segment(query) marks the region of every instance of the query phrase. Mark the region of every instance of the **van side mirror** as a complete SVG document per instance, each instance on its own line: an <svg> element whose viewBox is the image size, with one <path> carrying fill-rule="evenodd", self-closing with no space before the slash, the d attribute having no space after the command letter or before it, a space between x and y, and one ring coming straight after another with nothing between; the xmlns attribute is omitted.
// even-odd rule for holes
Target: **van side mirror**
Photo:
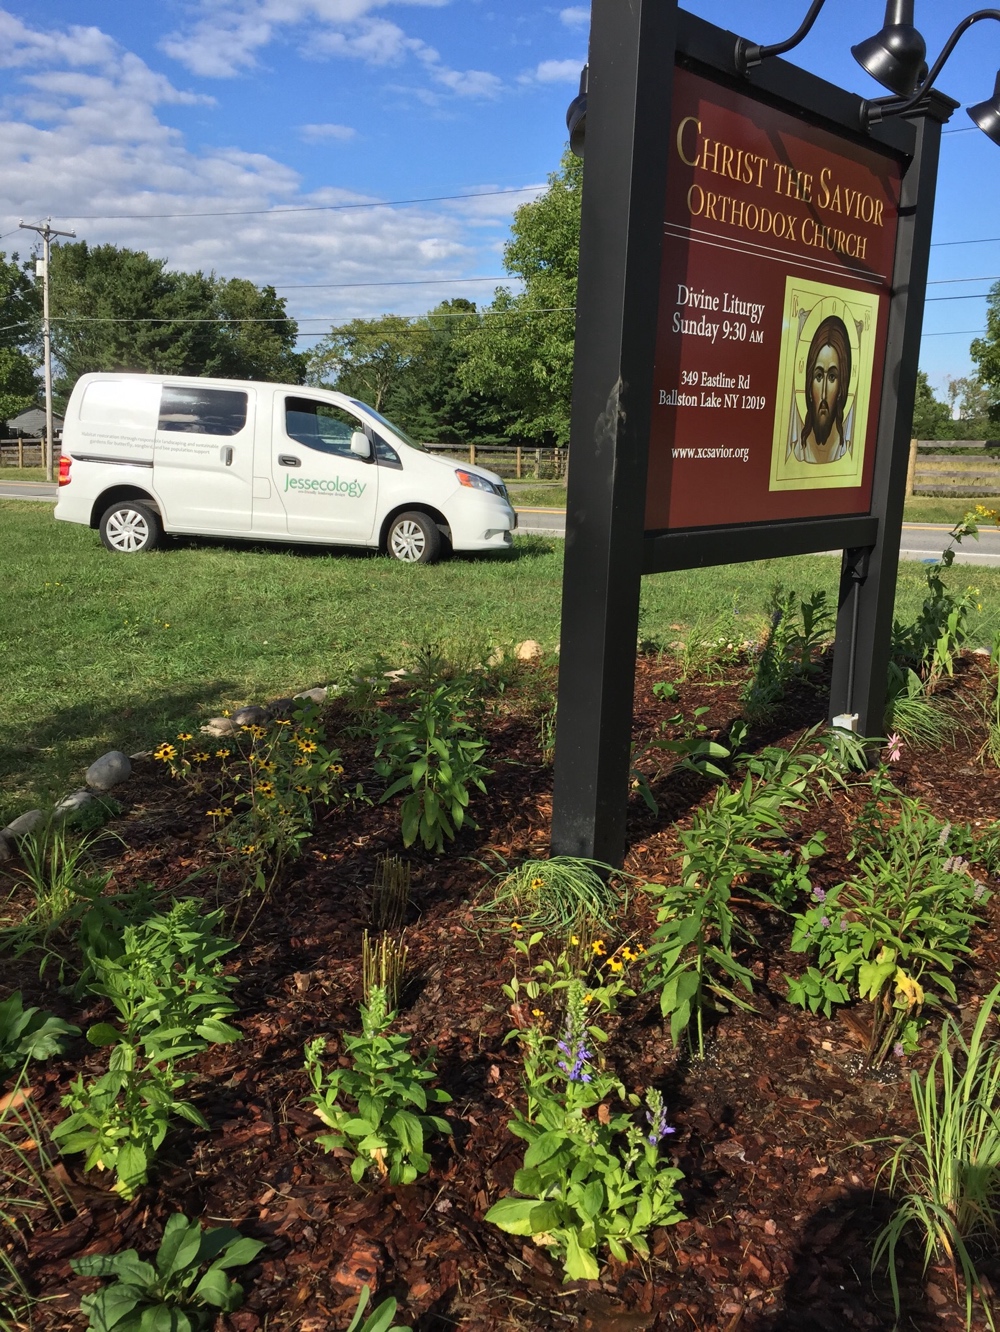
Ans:
<svg viewBox="0 0 1000 1332"><path fill-rule="evenodd" d="M355 455L364 459L369 459L371 456L371 446L367 436L363 431L356 430L352 433L350 441L350 451Z"/></svg>

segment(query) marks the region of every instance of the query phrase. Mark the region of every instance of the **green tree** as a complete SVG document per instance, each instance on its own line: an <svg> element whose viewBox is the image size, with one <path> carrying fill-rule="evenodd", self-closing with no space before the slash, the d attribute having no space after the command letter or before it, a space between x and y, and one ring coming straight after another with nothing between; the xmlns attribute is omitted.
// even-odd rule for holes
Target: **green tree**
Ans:
<svg viewBox="0 0 1000 1332"><path fill-rule="evenodd" d="M971 357L977 368L977 378L985 393L985 412L988 422L994 426L1000 423L1000 282L996 282L990 290L987 305L987 328L984 336L973 340L970 349Z"/></svg>
<svg viewBox="0 0 1000 1332"><path fill-rule="evenodd" d="M948 378L949 422L945 437L957 440L968 439L985 439L991 432L991 423L989 418L990 396L989 390L978 375Z"/></svg>
<svg viewBox="0 0 1000 1332"><path fill-rule="evenodd" d="M949 438L951 415L948 405L940 401L935 397L926 372L918 370L912 429L912 436L918 439L932 440Z"/></svg>
<svg viewBox="0 0 1000 1332"><path fill-rule="evenodd" d="M568 443L573 357L583 163L566 149L558 171L550 175L548 189L542 196L516 210L504 257L505 271L523 280L523 291L516 295L508 288L498 288L493 303L480 320L463 329L459 378L466 389L475 389L504 404L496 419L508 438L560 445Z"/></svg>
<svg viewBox="0 0 1000 1332"><path fill-rule="evenodd" d="M408 385L423 352L429 331L426 324L418 325L401 316L387 314L375 319L356 319L335 327L309 354L307 381L318 386L331 387L367 402L377 410L391 416L395 407L406 400Z"/></svg>
<svg viewBox="0 0 1000 1332"><path fill-rule="evenodd" d="M32 361L26 353L17 348L0 347L0 421L6 421L35 404L39 386Z"/></svg>
<svg viewBox="0 0 1000 1332"><path fill-rule="evenodd" d="M40 326L41 304L39 292L34 278L32 261L21 261L17 253L8 256L0 251L0 387L0 421L7 420L34 404L38 398L39 386L35 371L40 359Z"/></svg>
<svg viewBox="0 0 1000 1332"><path fill-rule="evenodd" d="M51 297L54 354L61 371L55 388L64 400L78 377L85 372L122 370L257 379L283 378L301 383L305 360L293 351L298 326L285 316L284 304L269 287L261 290L245 280L167 271L166 260L111 245L92 247L83 241L52 248ZM236 322L259 319L269 321L263 324Z"/></svg>
<svg viewBox="0 0 1000 1332"><path fill-rule="evenodd" d="M419 354L414 361L393 411L409 432L422 440L446 443L503 442L504 437L496 422L504 416L504 404L475 384L466 384L460 374L470 331L482 325L482 318L474 303L462 297L442 302L418 323L425 329Z"/></svg>

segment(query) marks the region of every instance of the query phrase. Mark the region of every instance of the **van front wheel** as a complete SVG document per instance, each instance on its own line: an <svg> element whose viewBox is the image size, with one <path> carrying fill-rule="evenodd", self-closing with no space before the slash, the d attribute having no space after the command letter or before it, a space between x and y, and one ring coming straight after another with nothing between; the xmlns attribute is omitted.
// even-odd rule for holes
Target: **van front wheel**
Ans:
<svg viewBox="0 0 1000 1332"><path fill-rule="evenodd" d="M440 531L430 517L422 512L412 511L400 514L393 521L388 531L386 540L387 552L392 558L409 563L433 563L439 558L442 544Z"/></svg>
<svg viewBox="0 0 1000 1332"><path fill-rule="evenodd" d="M100 523L100 533L103 544L109 550L116 553L136 553L153 549L161 543L162 527L159 519L154 511L141 502L129 500L120 502L110 507L104 514Z"/></svg>

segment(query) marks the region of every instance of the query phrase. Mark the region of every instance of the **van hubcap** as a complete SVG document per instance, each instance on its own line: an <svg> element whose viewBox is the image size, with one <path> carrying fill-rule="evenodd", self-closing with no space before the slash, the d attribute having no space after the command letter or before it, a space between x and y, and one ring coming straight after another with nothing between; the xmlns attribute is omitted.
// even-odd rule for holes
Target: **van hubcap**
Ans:
<svg viewBox="0 0 1000 1332"><path fill-rule="evenodd" d="M393 531L390 543L393 555L399 560L407 562L417 562L424 552L426 544L426 537L421 527L415 522L409 520L396 525Z"/></svg>
<svg viewBox="0 0 1000 1332"><path fill-rule="evenodd" d="M149 526L143 515L133 510L119 510L111 516L106 525L106 531L109 542L118 550L132 552L143 549L149 538Z"/></svg>

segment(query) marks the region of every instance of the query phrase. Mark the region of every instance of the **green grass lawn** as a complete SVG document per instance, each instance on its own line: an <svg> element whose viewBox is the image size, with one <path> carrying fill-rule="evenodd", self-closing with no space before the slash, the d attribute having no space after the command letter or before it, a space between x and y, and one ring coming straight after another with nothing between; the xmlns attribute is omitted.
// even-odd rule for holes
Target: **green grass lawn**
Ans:
<svg viewBox="0 0 1000 1332"><path fill-rule="evenodd" d="M11 483L35 481L46 481L46 469L40 466L19 468L12 466L0 466L0 483Z"/></svg>
<svg viewBox="0 0 1000 1332"><path fill-rule="evenodd" d="M508 556L458 558L434 567L409 567L366 554L305 547L254 547L222 542L178 542L165 550L134 557L109 554L89 528L53 522L49 506L0 499L0 546L3 574L0 637L5 676L0 714L0 820L6 821L35 798L58 795L81 782L87 763L110 746L134 753L173 733L184 720L344 678L382 655L390 666L409 663L420 646L432 641L453 657L466 658L531 637L553 650L557 642L563 542L523 536ZM760 632L769 591L777 582L804 593L823 587L833 596L839 571L836 559L818 556L660 575L643 580L641 636L668 644L692 624L741 638ZM1000 626L1000 571L957 567L950 579L960 587L974 581L982 590L983 613L975 637L985 643ZM923 598L923 569L910 563L902 565L898 609L909 617Z"/></svg>

